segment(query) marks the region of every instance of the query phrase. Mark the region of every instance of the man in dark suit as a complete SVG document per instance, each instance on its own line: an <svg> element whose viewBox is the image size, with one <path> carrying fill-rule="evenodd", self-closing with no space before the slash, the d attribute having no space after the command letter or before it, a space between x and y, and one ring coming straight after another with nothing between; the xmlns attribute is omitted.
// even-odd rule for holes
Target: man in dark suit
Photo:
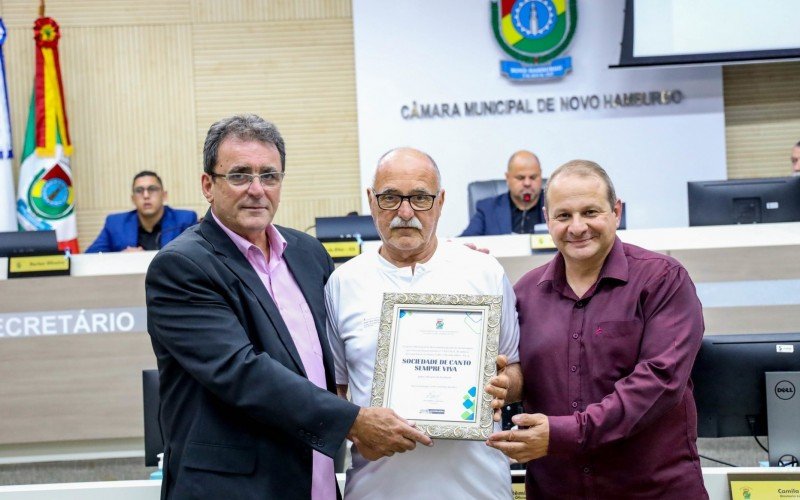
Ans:
<svg viewBox="0 0 800 500"><path fill-rule="evenodd" d="M505 176L509 191L477 202L475 213L461 236L495 235L517 233L533 233L535 225L545 222L542 210L542 179L540 163L537 156L531 152L522 150L514 153L509 160Z"/></svg>
<svg viewBox="0 0 800 500"><path fill-rule="evenodd" d="M297 231L272 225L285 170L285 145L275 126L252 114L223 119L211 126L205 142L202 190L211 207L202 221L162 249L150 265L146 280L148 327L159 368L162 424L165 446L162 498L335 499L338 495L331 459L347 436L374 459L413 449L417 441L430 446L431 440L387 408L360 408L336 396L330 348L326 339L323 287L334 267L329 256L315 239Z"/></svg>
<svg viewBox="0 0 800 500"><path fill-rule="evenodd" d="M86 253L154 250L158 250L178 236L184 230L197 222L197 216L194 211L173 209L165 205L168 193L163 188L162 179L153 171L141 171L133 177L131 200L136 208L132 211L109 215L99 235L86 251Z"/></svg>

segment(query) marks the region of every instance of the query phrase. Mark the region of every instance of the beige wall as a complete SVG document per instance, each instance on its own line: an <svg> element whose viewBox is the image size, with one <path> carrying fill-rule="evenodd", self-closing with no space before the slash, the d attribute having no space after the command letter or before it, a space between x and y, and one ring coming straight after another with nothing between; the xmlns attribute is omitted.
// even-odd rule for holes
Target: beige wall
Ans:
<svg viewBox="0 0 800 500"><path fill-rule="evenodd" d="M132 175L143 169L153 169L163 176L171 204L204 213L206 206L199 189L202 141L211 122L236 112L255 112L277 123L288 143L287 174L277 223L303 229L313 224L314 215L340 215L360 208L352 16L349 0L47 0L47 14L58 21L63 29L60 50L67 106L75 152L73 156L79 236L83 249L94 239L107 213L130 208L129 185ZM796 86L800 78L800 62L731 67L724 70L728 166L730 177L783 175L789 172L789 149L800 137L800 102ZM5 47L15 151L20 154L33 78L34 50L31 26L37 15L36 0L0 0L0 10L9 32Z"/></svg>
<svg viewBox="0 0 800 500"><path fill-rule="evenodd" d="M800 140L800 61L784 63L740 65L726 67L723 74L726 128L726 141L728 174L730 178L740 178L770 176L785 176L791 173L790 155L792 146Z"/></svg>
<svg viewBox="0 0 800 500"><path fill-rule="evenodd" d="M79 238L83 249L94 239L107 213L130 208L130 178L141 169L150 169L162 174L171 204L204 213L207 205L199 189L202 142L209 124L235 112L255 112L277 123L287 141L287 175L277 222L301 229L311 226L315 215L336 215L360 208L353 46L350 4L348 0L293 1L223 0L47 0L47 15L53 17L62 27L60 53L71 136L76 149L71 161L75 178ZM9 33L5 48L15 151L20 154L34 72L34 49L31 26L37 15L38 2L31 0L1 0L0 9Z"/></svg>

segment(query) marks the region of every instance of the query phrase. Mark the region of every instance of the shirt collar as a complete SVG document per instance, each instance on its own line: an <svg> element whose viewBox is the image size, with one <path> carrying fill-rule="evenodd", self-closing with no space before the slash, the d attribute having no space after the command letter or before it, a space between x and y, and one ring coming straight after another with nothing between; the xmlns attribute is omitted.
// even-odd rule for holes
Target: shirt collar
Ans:
<svg viewBox="0 0 800 500"><path fill-rule="evenodd" d="M605 278L614 279L624 282L628 282L628 264L623 245L619 237L615 236L615 240L613 245L602 266L597 282L599 282ZM552 282L554 289L563 290L566 285L565 262L562 254L559 252L554 259L551 260L538 283L540 285L546 282Z"/></svg>
<svg viewBox="0 0 800 500"><path fill-rule="evenodd" d="M269 242L270 252L270 261L273 257L277 260L281 260L284 252L287 245L286 241L277 229L271 224L267 226L266 233ZM250 248L255 248L259 250L258 247L243 237L234 232L222 223L212 210L211 213L214 220L225 233L233 242L243 255L247 257Z"/></svg>
<svg viewBox="0 0 800 500"><path fill-rule="evenodd" d="M605 261L598 280L606 278L615 279L624 282L628 282L628 263L623 245L620 239L615 236L615 242Z"/></svg>

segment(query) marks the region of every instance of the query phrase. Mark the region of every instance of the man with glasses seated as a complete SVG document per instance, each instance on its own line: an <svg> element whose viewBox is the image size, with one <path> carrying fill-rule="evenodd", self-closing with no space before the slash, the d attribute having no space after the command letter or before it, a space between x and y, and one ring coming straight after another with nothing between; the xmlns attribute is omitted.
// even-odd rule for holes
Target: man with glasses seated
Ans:
<svg viewBox="0 0 800 500"><path fill-rule="evenodd" d="M154 250L158 250L198 221L195 211L174 209L164 205L167 195L160 177L153 171L141 171L133 177L131 200L136 208L132 211L108 215L99 235L86 251L87 253Z"/></svg>
<svg viewBox="0 0 800 500"><path fill-rule="evenodd" d="M519 370L517 349L518 337L514 292L501 266L494 257L472 250L461 244L439 241L435 233L445 198L438 169L433 159L422 151L401 147L387 153L379 160L372 186L367 191L372 216L383 243L377 252L364 253L342 264L331 276L325 288L328 317L328 334L335 361L337 390L343 398L349 389L351 400L359 406L369 406L375 365L383 293L487 294L503 296L499 344L499 353L506 357L500 364L510 363L504 370L511 372ZM418 447L413 451L371 462L374 451L356 442L352 450L352 466L347 472L344 497L349 500L369 498L457 498L510 499L512 494L508 460L499 452L486 446L483 441L436 440L434 447ZM497 398L505 396L489 391Z"/></svg>

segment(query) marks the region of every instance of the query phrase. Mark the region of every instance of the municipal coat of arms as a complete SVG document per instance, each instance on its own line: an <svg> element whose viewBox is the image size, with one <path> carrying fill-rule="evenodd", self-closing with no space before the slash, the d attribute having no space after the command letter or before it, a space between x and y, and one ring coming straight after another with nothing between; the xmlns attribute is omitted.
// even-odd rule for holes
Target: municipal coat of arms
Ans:
<svg viewBox="0 0 800 500"><path fill-rule="evenodd" d="M502 50L517 61L501 61L501 73L511 80L534 80L558 78L562 77L573 68L570 56L558 58L568 46L575 32L577 21L577 0L492 0L491 5L491 14L492 26L495 37Z"/></svg>

